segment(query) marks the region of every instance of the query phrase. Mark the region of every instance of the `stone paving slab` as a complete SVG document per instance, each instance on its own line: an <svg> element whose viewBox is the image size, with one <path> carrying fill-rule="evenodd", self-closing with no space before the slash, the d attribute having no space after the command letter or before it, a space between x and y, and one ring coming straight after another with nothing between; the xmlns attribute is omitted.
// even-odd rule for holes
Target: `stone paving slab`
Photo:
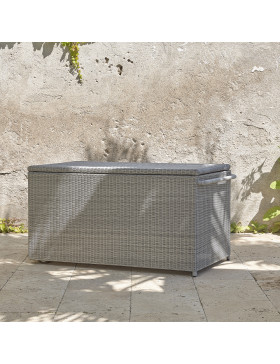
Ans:
<svg viewBox="0 0 280 364"><path fill-rule="evenodd" d="M149 270L140 270L132 269L131 306L131 314L130 321L137 321L146 322L161 321L165 322L176 321L206 321L205 317L194 282L193 278L185 273L174 273L166 271L157 272Z"/></svg>
<svg viewBox="0 0 280 364"><path fill-rule="evenodd" d="M264 247L263 245L262 247L256 246L245 246L244 244L244 247L240 246L236 247L234 247L235 251L238 255L240 259L246 258L249 257L256 260L268 258L279 258L279 247L275 246L276 245Z"/></svg>
<svg viewBox="0 0 280 364"><path fill-rule="evenodd" d="M233 281L225 280L221 280L213 282L205 281L196 282L196 285L200 299L201 299L202 303L210 303L219 301L220 302L232 301L233 299L242 302L246 302L250 296L250 300L266 300L266 295L260 287L256 283L254 280L246 280L242 281L232 280Z"/></svg>
<svg viewBox="0 0 280 364"><path fill-rule="evenodd" d="M17 289L7 289L4 287L0 293L0 313L7 312L17 312L21 313L36 312L55 311L57 308L63 296L64 292L63 290L58 290L51 292L42 290L30 291L20 291Z"/></svg>
<svg viewBox="0 0 280 364"><path fill-rule="evenodd" d="M50 322L54 321L55 313L56 312L46 312L48 313L40 312L42 313L36 312L7 312L1 313L0 311L0 322Z"/></svg>
<svg viewBox="0 0 280 364"><path fill-rule="evenodd" d="M130 322L205 322L206 320L204 313L201 313L197 311L189 310L191 311L185 311L184 313L170 312L156 312L140 314L135 314L131 316Z"/></svg>
<svg viewBox="0 0 280 364"><path fill-rule="evenodd" d="M266 295L267 297L279 313L280 311L280 295L279 284L277 288L273 288L266 290L265 289Z"/></svg>
<svg viewBox="0 0 280 364"><path fill-rule="evenodd" d="M81 312L65 312L67 313L57 312L55 315L53 321L56 322L129 322L129 313L124 310L112 311L102 309L104 310L97 311L93 313Z"/></svg>
<svg viewBox="0 0 280 364"><path fill-rule="evenodd" d="M126 292L130 292L131 280L131 268L113 268L101 266L96 266L82 265L78 264L75 270L72 275L71 280L68 285L67 290L80 290L94 292Z"/></svg>
<svg viewBox="0 0 280 364"><path fill-rule="evenodd" d="M268 258L262 258L258 259L249 256L243 257L242 258L242 264L247 268L251 275L253 272L262 271L267 271L265 272L271 271L273 272L280 271L280 258L276 258L272 257Z"/></svg>
<svg viewBox="0 0 280 364"><path fill-rule="evenodd" d="M144 317L153 315L158 316L161 314L168 316L169 315L171 322L173 315L178 315L182 317L186 317L187 316L194 319L203 316L203 309L200 303L199 298L197 294L191 298L187 298L182 294L158 294L151 292L141 292L141 291L133 293L132 297L131 306L131 316L133 321L135 317L140 316Z"/></svg>
<svg viewBox="0 0 280 364"><path fill-rule="evenodd" d="M231 261L226 261L213 265L212 267L201 270L195 280L195 282L205 281L210 282L214 282L218 280L236 280L241 282L245 280L253 280L253 278L245 265L239 260L235 260Z"/></svg>
<svg viewBox="0 0 280 364"><path fill-rule="evenodd" d="M81 289L79 290L66 290L65 294L58 308L59 312L84 312L93 313L97 311L114 311L116 312L125 310L125 311L129 312L130 308L130 292L112 292L104 291L99 292L88 290Z"/></svg>
<svg viewBox="0 0 280 364"><path fill-rule="evenodd" d="M135 267L132 271L132 279L131 283L132 287L132 291L153 292L171 293L172 294L177 291L181 291L182 287L185 287L185 290L190 293L195 290L194 281L190 274L182 272L176 272L176 274L169 271L161 271L157 272L154 270L135 269Z"/></svg>
<svg viewBox="0 0 280 364"><path fill-rule="evenodd" d="M12 276L17 269L18 268L18 264L11 264L10 261L5 265L6 264L1 264L0 267L0 291Z"/></svg>
<svg viewBox="0 0 280 364"><path fill-rule="evenodd" d="M203 305L208 321L215 322L273 322L280 322L280 317L279 313L271 302L267 299L259 301L253 300L249 297L245 300L240 300L232 298L231 300L220 300L209 302L207 300L203 300Z"/></svg>
<svg viewBox="0 0 280 364"><path fill-rule="evenodd" d="M52 274L52 272L48 273L42 272L34 274L34 272L22 271L18 269L13 275L12 279L8 281L4 289L11 290L17 290L20 292L27 292L31 293L33 292L42 291L50 293L54 291L60 290L65 291L69 280L70 280L70 276L68 273L68 280L65 279L65 276L57 275Z"/></svg>
<svg viewBox="0 0 280 364"><path fill-rule="evenodd" d="M253 322L264 321L280 322L280 236L269 234L231 234L232 246L231 260L221 262L199 272L195 279L189 273L169 271L64 263L53 262L44 264L31 260L27 257L27 234L0 234L0 322L145 322L238 321Z"/></svg>

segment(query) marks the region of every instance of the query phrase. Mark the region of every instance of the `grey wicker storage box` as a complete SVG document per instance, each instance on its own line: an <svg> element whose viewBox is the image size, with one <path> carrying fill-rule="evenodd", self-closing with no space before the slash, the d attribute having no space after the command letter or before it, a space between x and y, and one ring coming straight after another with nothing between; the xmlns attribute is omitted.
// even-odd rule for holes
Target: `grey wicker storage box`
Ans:
<svg viewBox="0 0 280 364"><path fill-rule="evenodd" d="M38 260L125 266L174 270L191 271L195 277L198 271L214 263L229 257L230 253L230 179L234 178L228 164L189 164L82 162L64 163L28 166L29 248L29 258Z"/></svg>

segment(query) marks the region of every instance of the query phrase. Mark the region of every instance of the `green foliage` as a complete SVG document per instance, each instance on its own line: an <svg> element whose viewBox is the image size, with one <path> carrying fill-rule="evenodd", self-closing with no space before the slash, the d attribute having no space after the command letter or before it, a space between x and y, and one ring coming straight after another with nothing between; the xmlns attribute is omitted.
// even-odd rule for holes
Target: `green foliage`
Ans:
<svg viewBox="0 0 280 364"><path fill-rule="evenodd" d="M250 226L242 226L241 222L236 223L232 222L230 225L230 232L233 233L247 233L245 232L257 234L258 233L265 233L270 232L274 234L280 232L280 221L278 222L274 222L272 226L269 227L269 226L265 224L261 224L256 221L252 221L249 225Z"/></svg>
<svg viewBox="0 0 280 364"><path fill-rule="evenodd" d="M234 223L235 222L231 223L230 228L231 233L242 233L246 232L247 229L248 231L248 226L242 226L241 223L242 222Z"/></svg>
<svg viewBox="0 0 280 364"><path fill-rule="evenodd" d="M0 233L12 233L10 232L19 233L25 233L28 231L24 226L24 224L18 224L16 223L20 221L16 219L0 219Z"/></svg>
<svg viewBox="0 0 280 364"><path fill-rule="evenodd" d="M275 206L271 208L267 211L266 212L264 216L263 215L263 220L266 221L268 221L278 216L279 214L280 216L280 206Z"/></svg>
<svg viewBox="0 0 280 364"><path fill-rule="evenodd" d="M268 230L268 226L265 224L260 224L256 221L252 221L249 225L248 227L248 231L255 234L260 233L266 233Z"/></svg>
<svg viewBox="0 0 280 364"><path fill-rule="evenodd" d="M75 70L77 71L78 75L79 82L82 83L82 76L80 68L79 57L79 45L81 45L85 42L61 42L61 44L63 47L67 47L69 50L71 58L71 63Z"/></svg>
<svg viewBox="0 0 280 364"><path fill-rule="evenodd" d="M266 212L264 216L263 215L263 219L264 221L268 221L272 219L273 219L279 215L280 215L280 206L275 206L266 211ZM270 188L273 189L280 189L280 180L275 180L277 181L273 181L270 185ZM272 231L273 230L276 228L272 227ZM279 157L278 162L280 162L280 158ZM280 149L280 146L279 147Z"/></svg>
<svg viewBox="0 0 280 364"><path fill-rule="evenodd" d="M273 181L270 185L270 188L273 189L280 189L280 180L275 180L277 181Z"/></svg>
<svg viewBox="0 0 280 364"><path fill-rule="evenodd" d="M273 233L277 233L280 232L280 221L278 222L274 222L271 228L271 232Z"/></svg>

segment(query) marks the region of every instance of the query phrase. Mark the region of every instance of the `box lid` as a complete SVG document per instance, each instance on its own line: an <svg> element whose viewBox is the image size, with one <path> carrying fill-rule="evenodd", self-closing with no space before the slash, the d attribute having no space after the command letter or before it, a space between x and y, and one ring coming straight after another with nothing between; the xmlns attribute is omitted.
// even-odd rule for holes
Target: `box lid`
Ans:
<svg viewBox="0 0 280 364"><path fill-rule="evenodd" d="M65 173L77 173L110 174L114 173L127 174L136 174L171 175L188 175L192 176L205 174L222 171L226 171L230 169L230 164L190 164L168 163L143 163L109 162L79 161L75 161L69 162L50 164L28 166L28 171L32 172Z"/></svg>

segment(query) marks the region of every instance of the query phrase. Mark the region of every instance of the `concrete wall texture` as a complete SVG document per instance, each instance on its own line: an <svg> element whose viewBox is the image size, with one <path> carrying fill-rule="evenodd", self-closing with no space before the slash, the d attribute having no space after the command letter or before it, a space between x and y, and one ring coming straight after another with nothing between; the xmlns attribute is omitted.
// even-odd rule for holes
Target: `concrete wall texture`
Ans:
<svg viewBox="0 0 280 364"><path fill-rule="evenodd" d="M51 163L75 160L197 163L230 163L233 171L238 177L232 184L232 221L241 221L245 224L254 219L261 221L265 210L280 202L279 192L269 189L270 182L280 176L280 167L278 163L280 139L280 43L87 43L80 47L80 60L84 82L81 86L70 70L68 53L64 52L59 43L0 43L0 188L0 217L27 218L27 165Z"/></svg>

